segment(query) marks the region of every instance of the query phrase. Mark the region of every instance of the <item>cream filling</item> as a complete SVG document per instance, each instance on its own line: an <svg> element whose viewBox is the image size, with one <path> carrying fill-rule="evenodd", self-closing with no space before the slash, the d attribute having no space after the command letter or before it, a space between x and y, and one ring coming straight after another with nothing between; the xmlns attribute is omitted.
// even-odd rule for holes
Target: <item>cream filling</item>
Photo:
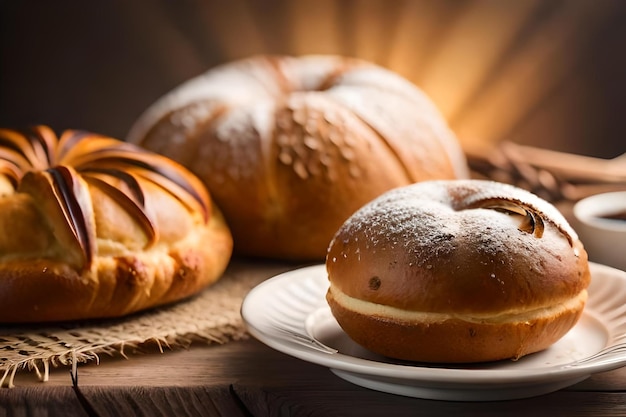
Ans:
<svg viewBox="0 0 626 417"><path fill-rule="evenodd" d="M347 295L331 284L330 292L337 303L350 310L363 315L392 318L399 321L427 323L436 323L454 319L470 322L486 324L491 323L495 324L510 323L531 322L544 317L554 317L565 312L582 308L585 304L588 296L586 290L581 291L578 295L562 303L528 310L511 310L498 314L489 313L467 314L442 313L405 310L398 308L357 299Z"/></svg>

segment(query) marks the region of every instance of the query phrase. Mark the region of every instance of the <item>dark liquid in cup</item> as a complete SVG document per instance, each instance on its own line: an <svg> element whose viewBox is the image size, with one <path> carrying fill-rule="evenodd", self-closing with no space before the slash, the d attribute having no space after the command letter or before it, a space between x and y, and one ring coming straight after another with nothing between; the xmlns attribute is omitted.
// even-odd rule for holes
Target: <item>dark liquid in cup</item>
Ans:
<svg viewBox="0 0 626 417"><path fill-rule="evenodd" d="M626 221L626 210L625 210L617 212L605 214L598 216L600 218L604 219L617 220Z"/></svg>

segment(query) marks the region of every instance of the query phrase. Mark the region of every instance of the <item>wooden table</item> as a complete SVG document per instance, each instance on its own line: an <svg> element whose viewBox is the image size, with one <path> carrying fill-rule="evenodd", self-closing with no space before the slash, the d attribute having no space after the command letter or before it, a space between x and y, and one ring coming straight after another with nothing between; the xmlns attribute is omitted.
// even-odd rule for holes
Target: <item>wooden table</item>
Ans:
<svg viewBox="0 0 626 417"><path fill-rule="evenodd" d="M24 373L17 375L15 389L0 389L0 416L64 416L222 416L235 417L258 416L419 416L465 415L496 416L626 416L626 368L595 375L580 383L564 390L529 399L493 402L451 402L415 399L370 390L353 385L337 377L326 368L282 354L253 339L218 345L192 345L188 349L134 354L127 359L119 357L103 357L100 364L87 364L78 367L78 391L73 388L70 372L65 367L52 370L48 383L39 382L34 374Z"/></svg>

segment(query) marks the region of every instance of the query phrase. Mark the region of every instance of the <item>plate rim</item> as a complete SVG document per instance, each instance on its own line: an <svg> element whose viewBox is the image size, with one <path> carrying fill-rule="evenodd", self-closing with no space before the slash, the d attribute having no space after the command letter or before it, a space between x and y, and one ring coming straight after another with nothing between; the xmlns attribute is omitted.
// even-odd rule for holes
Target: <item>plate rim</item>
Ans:
<svg viewBox="0 0 626 417"><path fill-rule="evenodd" d="M259 284L248 293L242 302L241 313L244 322L250 334L268 346L296 358L330 368L362 375L391 378L403 381L464 385L469 383L490 386L497 384L530 384L536 381L544 383L566 380L578 380L583 379L595 373L616 369L626 365L626 351L620 360L573 366L577 361L564 364L528 369L477 369L439 368L420 365L398 364L379 362L364 358L360 358L339 352L332 354L324 353L298 345L292 345L278 338L273 338L262 330L256 328L247 311L248 306L257 294L264 291L268 286L280 285L286 282L292 283L311 279L318 281L326 279L325 264L315 264L280 273ZM626 286L626 272L606 265L589 262L592 274L602 272L612 279L622 280L621 285ZM583 313L598 321L601 315L591 307L586 306ZM307 316L314 313L316 309L309 312ZM626 318L626 311L622 316Z"/></svg>

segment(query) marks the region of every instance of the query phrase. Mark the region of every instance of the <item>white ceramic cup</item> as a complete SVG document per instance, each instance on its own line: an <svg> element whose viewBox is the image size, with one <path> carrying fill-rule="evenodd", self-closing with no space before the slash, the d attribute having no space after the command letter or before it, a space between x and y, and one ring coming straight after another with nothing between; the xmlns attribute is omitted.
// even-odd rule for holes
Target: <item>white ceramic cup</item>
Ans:
<svg viewBox="0 0 626 417"><path fill-rule="evenodd" d="M589 260L595 262L618 268L626 271L626 220L606 219L604 216L626 211L626 191L619 191L594 195L581 200L574 205L572 225L578 234L589 256Z"/></svg>

